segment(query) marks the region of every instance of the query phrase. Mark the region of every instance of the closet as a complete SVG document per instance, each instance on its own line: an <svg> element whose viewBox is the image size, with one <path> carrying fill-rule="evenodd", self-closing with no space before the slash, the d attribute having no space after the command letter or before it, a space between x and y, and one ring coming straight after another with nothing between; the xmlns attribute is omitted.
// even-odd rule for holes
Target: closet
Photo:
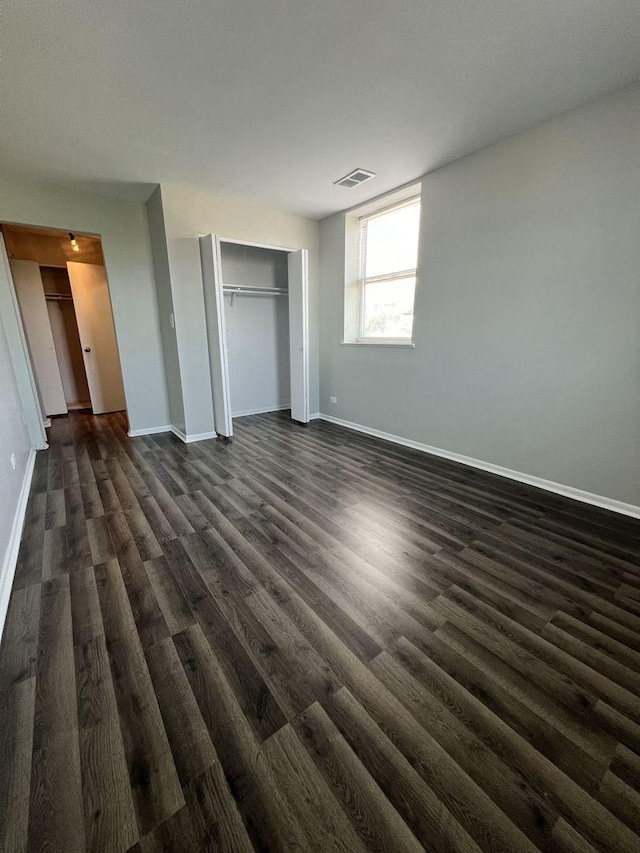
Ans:
<svg viewBox="0 0 640 853"><path fill-rule="evenodd" d="M91 399L85 370L70 281L66 270L52 267L40 267L40 271L53 341L67 410L87 408L91 407Z"/></svg>
<svg viewBox="0 0 640 853"><path fill-rule="evenodd" d="M255 247L228 243L221 243L221 254L232 417L290 408L289 320L288 301L288 274L287 253Z"/></svg>
<svg viewBox="0 0 640 853"><path fill-rule="evenodd" d="M307 251L240 242L210 235L200 238L200 242L216 433L229 438L233 433L232 417L291 408L292 419L308 422L307 263Z"/></svg>
<svg viewBox="0 0 640 853"><path fill-rule="evenodd" d="M43 229L3 225L15 293L43 414L48 417L90 407L95 414L126 409L123 383L107 280L99 237L80 235Z"/></svg>

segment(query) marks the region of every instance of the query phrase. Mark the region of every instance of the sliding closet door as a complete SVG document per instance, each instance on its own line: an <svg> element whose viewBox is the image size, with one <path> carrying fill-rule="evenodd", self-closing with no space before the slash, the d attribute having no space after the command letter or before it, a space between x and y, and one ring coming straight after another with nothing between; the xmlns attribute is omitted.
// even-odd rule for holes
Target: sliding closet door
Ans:
<svg viewBox="0 0 640 853"><path fill-rule="evenodd" d="M233 434L228 363L221 257L219 239L214 235L207 235L200 238L200 248L209 354L215 429L218 435L230 438Z"/></svg>
<svg viewBox="0 0 640 853"><path fill-rule="evenodd" d="M16 293L43 409L46 416L67 414L67 404L57 358L39 266L35 261L13 260L10 263Z"/></svg>
<svg viewBox="0 0 640 853"><path fill-rule="evenodd" d="M303 249L288 254L289 318L290 346L291 418L303 423L309 422L309 376L308 353L308 251Z"/></svg>
<svg viewBox="0 0 640 853"><path fill-rule="evenodd" d="M125 410L126 406L121 368L105 268L97 265L74 262L66 262L70 281L92 407L94 414Z"/></svg>

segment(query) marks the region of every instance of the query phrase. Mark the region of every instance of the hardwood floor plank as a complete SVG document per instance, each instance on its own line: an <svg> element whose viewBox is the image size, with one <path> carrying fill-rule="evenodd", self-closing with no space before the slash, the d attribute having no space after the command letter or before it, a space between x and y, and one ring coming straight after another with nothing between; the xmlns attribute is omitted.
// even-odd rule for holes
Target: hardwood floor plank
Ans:
<svg viewBox="0 0 640 853"><path fill-rule="evenodd" d="M434 849L441 851L478 851L482 849L458 823L437 796L395 747L346 688L342 689L323 705L331 719L392 804L403 817L409 828L427 850Z"/></svg>
<svg viewBox="0 0 640 853"><path fill-rule="evenodd" d="M306 836L308 849L314 846L321 850L363 853L366 847L347 818L323 777L311 760L292 727L288 723L264 743L261 753L266 761L274 782L282 796L288 809L295 817Z"/></svg>
<svg viewBox="0 0 640 853"><path fill-rule="evenodd" d="M104 634L104 629L93 566L73 573L69 577L72 608L73 638L74 646L85 644L95 638Z"/></svg>
<svg viewBox="0 0 640 853"><path fill-rule="evenodd" d="M147 667L124 584L117 560L96 567L96 578L113 682L114 686L129 777L140 833L144 834L184 805L184 801L166 733Z"/></svg>
<svg viewBox="0 0 640 853"><path fill-rule="evenodd" d="M291 721L292 725L314 761L358 833L362 842L367 850L394 853L423 850L422 846L383 793L357 756L332 722L320 704L316 702Z"/></svg>
<svg viewBox="0 0 640 853"><path fill-rule="evenodd" d="M514 772L474 734L459 724L454 715L431 693L424 688L384 651L371 665L371 669L390 692L397 696L416 719L435 739L456 762L482 789L523 833L541 849L549 842L552 830L559 816L540 795L527 784L526 778Z"/></svg>
<svg viewBox="0 0 640 853"><path fill-rule="evenodd" d="M165 556L145 562L145 568L155 595L156 600L161 611L170 634L176 634L195 623L195 617L169 567Z"/></svg>
<svg viewBox="0 0 640 853"><path fill-rule="evenodd" d="M65 493L63 488L61 487L56 489L47 491L45 522L45 529L48 530L57 527L63 527L66 523Z"/></svg>
<svg viewBox="0 0 640 853"><path fill-rule="evenodd" d="M174 540L165 546L170 567L227 678L243 711L258 738L265 739L286 723L286 717L244 646L237 637L211 593L209 588L178 540Z"/></svg>
<svg viewBox="0 0 640 853"><path fill-rule="evenodd" d="M112 681L105 637L101 634L75 645L75 657L80 755L86 848L89 851L125 850L138 840L138 830L118 716L118 710Z"/></svg>
<svg viewBox="0 0 640 853"><path fill-rule="evenodd" d="M194 828L203 848L208 845L212 850L228 851L232 853L250 853L254 849L243 823L237 805L230 792L221 764L217 760L204 773L190 781L185 790L185 797L190 814L190 823Z"/></svg>
<svg viewBox="0 0 640 853"><path fill-rule="evenodd" d="M44 581L49 580L68 571L67 542L66 527L54 527L45 530L44 533L42 551L42 577Z"/></svg>
<svg viewBox="0 0 640 853"><path fill-rule="evenodd" d="M183 787L206 770L212 764L217 761L217 756L181 663L171 638L157 643L146 651L146 659L171 749L176 769L180 782Z"/></svg>
<svg viewBox="0 0 640 853"><path fill-rule="evenodd" d="M36 671L41 601L41 584L35 584L30 586L13 590L9 603L0 650L0 689L7 687L34 676Z"/></svg>
<svg viewBox="0 0 640 853"><path fill-rule="evenodd" d="M71 485L65 485L66 537L68 571L72 572L78 569L85 568L93 564L91 552L82 494L79 483L75 482Z"/></svg>
<svg viewBox="0 0 640 853"><path fill-rule="evenodd" d="M35 694L35 677L30 677L0 689L0 766L0 849L9 853L24 853L28 844L30 786L33 745L34 706Z"/></svg>
<svg viewBox="0 0 640 853"><path fill-rule="evenodd" d="M446 697L450 707L454 707L465 723L493 748L502 758L519 772L524 773L532 786L542 794L553 797L563 815L569 818L573 826L589 840L607 849L632 852L636 845L637 837L595 800L498 717L487 709L482 703L460 686L456 680L416 649L410 649L405 643L403 659L411 662L413 674L420 679L424 678Z"/></svg>
<svg viewBox="0 0 640 853"><path fill-rule="evenodd" d="M253 729L242 711L232 690L200 627L196 626L175 636L174 641L223 768L226 781L241 813L244 825L256 849L286 850L291 849L307 849L305 836L296 819L286 807L283 798L270 776L266 776L261 769L258 746Z"/></svg>
<svg viewBox="0 0 640 853"><path fill-rule="evenodd" d="M87 527L92 564L95 565L111 560L116 556L114 547L104 515L87 519Z"/></svg>
<svg viewBox="0 0 640 853"><path fill-rule="evenodd" d="M29 809L29 834L27 850L57 849L82 853L85 848L81 774L78 735L70 592L68 575L63 575L43 584L36 678L31 779Z"/></svg>

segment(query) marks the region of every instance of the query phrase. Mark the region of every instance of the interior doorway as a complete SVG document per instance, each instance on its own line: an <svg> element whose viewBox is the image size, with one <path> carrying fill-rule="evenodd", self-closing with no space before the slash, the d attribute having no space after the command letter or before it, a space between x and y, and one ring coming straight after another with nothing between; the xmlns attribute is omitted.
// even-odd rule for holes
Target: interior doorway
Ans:
<svg viewBox="0 0 640 853"><path fill-rule="evenodd" d="M90 410L95 414L126 410L124 387L101 241L98 236L12 224L1 224L14 290L43 415L47 418L77 410Z"/></svg>
<svg viewBox="0 0 640 853"><path fill-rule="evenodd" d="M200 238L200 245L210 361L215 428L217 434L226 437L233 436L233 417L290 408L292 419L305 424L309 419L308 331L308 251L240 241L209 235Z"/></svg>

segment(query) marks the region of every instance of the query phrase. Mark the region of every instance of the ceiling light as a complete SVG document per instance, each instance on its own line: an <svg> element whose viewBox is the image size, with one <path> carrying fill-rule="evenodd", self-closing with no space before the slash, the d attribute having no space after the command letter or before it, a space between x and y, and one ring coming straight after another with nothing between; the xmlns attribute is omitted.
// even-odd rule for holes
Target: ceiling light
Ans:
<svg viewBox="0 0 640 853"><path fill-rule="evenodd" d="M340 179L334 182L334 185L338 185L350 188L357 186L375 177L376 173L361 168L357 168Z"/></svg>
<svg viewBox="0 0 640 853"><path fill-rule="evenodd" d="M78 252L80 251L80 248L78 244L74 234L70 232L69 233L69 238L71 246L73 251Z"/></svg>

